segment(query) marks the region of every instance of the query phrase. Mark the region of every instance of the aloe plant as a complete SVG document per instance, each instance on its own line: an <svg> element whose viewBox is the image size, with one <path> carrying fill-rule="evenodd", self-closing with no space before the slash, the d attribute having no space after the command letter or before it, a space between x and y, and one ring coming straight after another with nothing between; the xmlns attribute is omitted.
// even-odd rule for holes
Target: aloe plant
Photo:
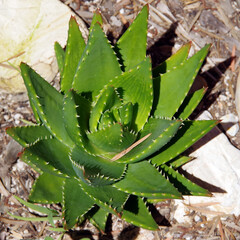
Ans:
<svg viewBox="0 0 240 240"><path fill-rule="evenodd" d="M114 214L128 222L146 229L157 230L158 226L148 209L149 205L165 199L180 199L184 195L210 196L209 192L185 178L177 171L180 166L191 159L181 154L194 143L212 129L218 122L214 120L195 121L187 119L204 96L205 89L200 89L188 95L189 90L209 50L209 44L188 59L190 44L186 44L179 51L153 70L150 58L146 53L148 6L146 5L131 25L113 47L101 29L101 15L96 13L91 24L88 42L85 43L74 18L70 18L67 44L65 50L56 42L55 49L61 79L59 91L53 87L25 63L21 63L21 73L27 89L30 103L36 120L36 124L23 127L8 128L6 132L22 145L25 149L20 155L20 159L32 166L40 175L33 185L28 201L39 203L62 203L65 229L71 228L77 223L89 218L103 232L109 213Z"/></svg>

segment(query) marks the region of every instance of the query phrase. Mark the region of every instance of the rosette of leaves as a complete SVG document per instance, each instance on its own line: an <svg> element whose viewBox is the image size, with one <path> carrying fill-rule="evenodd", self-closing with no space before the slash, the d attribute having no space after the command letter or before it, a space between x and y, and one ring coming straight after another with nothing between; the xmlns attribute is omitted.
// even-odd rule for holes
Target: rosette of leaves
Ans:
<svg viewBox="0 0 240 240"><path fill-rule="evenodd" d="M65 228L69 229L85 219L89 219L103 232L109 213L114 214L128 222L143 228L157 230L158 226L149 211L149 205L162 200L180 198L184 195L208 196L210 193L187 179L179 173L177 168L191 159L181 154L216 125L217 121L200 121L188 120L189 116L201 100L205 92L204 88L188 94L193 82L208 52L209 44L188 59L190 44L186 44L179 51L157 67L152 70L150 57L146 55L148 6L145 6L131 25L113 47L101 29L102 19L100 14L96 13L91 24L88 42L85 44L75 19L70 18L67 44L65 50L56 42L55 48L61 79L59 91L54 88L31 68L23 62L20 67L36 122L29 126L9 128L7 132L25 148L19 157L41 174L34 184L28 201L39 203L61 203L63 208L63 216L65 220Z"/></svg>

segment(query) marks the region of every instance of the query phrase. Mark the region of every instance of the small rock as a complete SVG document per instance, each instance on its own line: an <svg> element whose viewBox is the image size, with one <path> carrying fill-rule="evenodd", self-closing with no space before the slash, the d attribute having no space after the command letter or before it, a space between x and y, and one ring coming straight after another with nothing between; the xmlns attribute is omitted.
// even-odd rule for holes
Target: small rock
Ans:
<svg viewBox="0 0 240 240"><path fill-rule="evenodd" d="M125 12L124 8L122 8L122 10L121 8L119 12L122 14L126 13Z"/></svg>
<svg viewBox="0 0 240 240"><path fill-rule="evenodd" d="M110 19L112 25L115 26L120 27L122 25L120 20L115 16L111 16Z"/></svg>
<svg viewBox="0 0 240 240"><path fill-rule="evenodd" d="M199 222L201 219L197 214L194 218L195 222Z"/></svg>
<svg viewBox="0 0 240 240"><path fill-rule="evenodd" d="M239 130L238 119L238 117L231 113L226 115L220 118L222 119L221 124L223 128L226 132L227 134L231 136L235 136Z"/></svg>
<svg viewBox="0 0 240 240"><path fill-rule="evenodd" d="M19 125L21 119L23 119L23 116L19 113L18 113L14 115L14 120L16 125Z"/></svg>

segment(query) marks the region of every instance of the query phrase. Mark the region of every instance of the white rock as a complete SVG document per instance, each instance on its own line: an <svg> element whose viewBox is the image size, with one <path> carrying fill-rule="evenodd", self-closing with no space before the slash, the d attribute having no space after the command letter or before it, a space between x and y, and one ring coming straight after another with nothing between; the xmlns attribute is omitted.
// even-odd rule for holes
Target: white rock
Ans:
<svg viewBox="0 0 240 240"><path fill-rule="evenodd" d="M119 12L122 14L126 13L125 12L124 8L122 8L122 10L121 8Z"/></svg>
<svg viewBox="0 0 240 240"><path fill-rule="evenodd" d="M201 219L197 214L194 218L195 221L197 222L201 220Z"/></svg>
<svg viewBox="0 0 240 240"><path fill-rule="evenodd" d="M185 216L187 207L183 205L183 202L187 204L205 203L209 203L208 209L216 213L206 213L207 217L212 218L215 214L215 216L221 212L225 214L231 214L240 215L240 151L231 144L223 133L216 127L194 146L201 146L190 155L196 159L183 166L183 169L189 173L207 183L224 190L227 193L213 193L213 197L201 197L189 196L184 198L184 201L180 200L175 201L177 208L176 212L174 214L174 218L179 222L188 222L188 217ZM209 112L205 111L200 117L200 119L211 119L211 116ZM218 204L210 205L217 202Z"/></svg>
<svg viewBox="0 0 240 240"><path fill-rule="evenodd" d="M121 26L121 21L115 16L111 16L110 18L112 25L119 27Z"/></svg>
<svg viewBox="0 0 240 240"><path fill-rule="evenodd" d="M17 69L21 61L24 61L34 68L40 74L49 81L53 79L57 72L57 67L54 50L54 42L57 41L63 46L65 46L66 42L68 27L70 16L75 14L65 5L57 0L22 0L24 1L14 0L8 1L0 0L0 43L0 63L2 63L0 67L0 87L5 90L18 92L25 91L22 79ZM88 33L84 23L79 19L78 19L83 36L86 38ZM7 63L10 62L11 66Z"/></svg>
<svg viewBox="0 0 240 240"><path fill-rule="evenodd" d="M229 134L231 136L235 136L239 130L238 117L231 113L226 115L220 118L222 119L221 124L224 129L228 135ZM231 125L230 127L227 123L230 123Z"/></svg>

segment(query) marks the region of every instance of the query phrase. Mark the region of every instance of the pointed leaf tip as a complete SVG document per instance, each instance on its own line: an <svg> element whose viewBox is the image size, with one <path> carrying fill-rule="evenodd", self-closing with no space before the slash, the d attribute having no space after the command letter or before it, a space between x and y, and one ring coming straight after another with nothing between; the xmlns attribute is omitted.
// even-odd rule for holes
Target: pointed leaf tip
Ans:
<svg viewBox="0 0 240 240"><path fill-rule="evenodd" d="M101 26L103 25L103 21L100 10L98 8L94 13L94 15L92 19L91 25L89 30L90 34L95 24L99 24Z"/></svg>
<svg viewBox="0 0 240 240"><path fill-rule="evenodd" d="M147 41L147 34L148 16L149 10L148 12L148 7L146 4L130 26L120 38L115 46L115 49L120 60L123 64L123 67L124 71L127 71L138 64L145 59L146 55Z"/></svg>
<svg viewBox="0 0 240 240"><path fill-rule="evenodd" d="M66 52L62 71L61 90L65 91L69 90L72 86L73 79L79 63L83 52L85 48L85 42L80 31L79 26L75 17L71 16L69 23L68 36L66 48Z"/></svg>

